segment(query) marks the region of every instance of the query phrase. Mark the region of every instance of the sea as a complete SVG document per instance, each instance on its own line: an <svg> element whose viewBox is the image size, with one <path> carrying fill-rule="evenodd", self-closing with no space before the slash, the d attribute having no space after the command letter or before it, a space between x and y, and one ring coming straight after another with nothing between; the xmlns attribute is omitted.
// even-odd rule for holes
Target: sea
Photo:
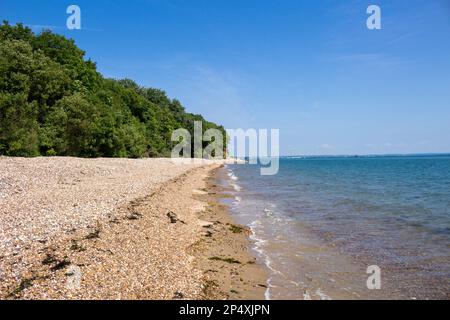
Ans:
<svg viewBox="0 0 450 320"><path fill-rule="evenodd" d="M236 222L251 227L251 251L267 271L267 282L266 299L299 299L303 300L352 299L450 299L450 155L416 155L410 156L322 157L281 157L279 173L272 176L261 176L259 165L241 164L226 165L220 177L220 183L228 189L225 199Z"/></svg>

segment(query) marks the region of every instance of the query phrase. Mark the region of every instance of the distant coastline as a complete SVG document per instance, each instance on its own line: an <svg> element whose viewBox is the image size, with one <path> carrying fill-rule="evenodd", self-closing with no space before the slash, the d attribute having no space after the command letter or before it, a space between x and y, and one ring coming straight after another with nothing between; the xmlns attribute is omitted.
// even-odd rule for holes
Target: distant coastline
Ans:
<svg viewBox="0 0 450 320"><path fill-rule="evenodd" d="M374 157L372 158L383 157L431 157L429 156L435 157L439 157L444 156L442 157L450 156L450 152L448 153L420 153L392 154L354 154L332 155L287 155L289 156L283 155L279 158L303 158L307 159L312 158L369 158Z"/></svg>

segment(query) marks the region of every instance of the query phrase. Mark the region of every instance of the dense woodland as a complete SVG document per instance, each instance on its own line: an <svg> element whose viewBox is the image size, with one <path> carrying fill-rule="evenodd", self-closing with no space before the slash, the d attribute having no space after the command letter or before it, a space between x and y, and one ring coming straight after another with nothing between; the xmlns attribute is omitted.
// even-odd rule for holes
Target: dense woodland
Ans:
<svg viewBox="0 0 450 320"><path fill-rule="evenodd" d="M203 131L213 128L219 128L223 133L225 128L204 120L202 116L187 113L179 101L168 98L163 90L141 87L131 80L117 80L104 78L96 69L96 64L90 60L85 59L85 52L78 48L73 41L50 31L35 34L28 28L20 24L12 26L5 22L0 26L0 155L29 157L42 155L48 156L109 157L146 157L169 156L174 144L171 140L172 131L179 128L187 128L193 136L193 121L203 121Z"/></svg>

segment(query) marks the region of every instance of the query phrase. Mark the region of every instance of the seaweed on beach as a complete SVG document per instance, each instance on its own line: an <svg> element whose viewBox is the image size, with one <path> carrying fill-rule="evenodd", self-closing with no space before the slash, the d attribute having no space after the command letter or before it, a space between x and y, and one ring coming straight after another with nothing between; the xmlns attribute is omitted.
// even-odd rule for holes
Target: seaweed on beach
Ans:
<svg viewBox="0 0 450 320"><path fill-rule="evenodd" d="M142 218L142 214L138 213L137 211L133 211L131 214L126 217L129 220L137 220L141 218Z"/></svg>
<svg viewBox="0 0 450 320"><path fill-rule="evenodd" d="M100 238L100 229L96 229L96 230L88 234L85 238L86 240L90 240Z"/></svg>
<svg viewBox="0 0 450 320"><path fill-rule="evenodd" d="M70 248L73 251L81 252L86 250L86 248L85 248L76 241L77 240L72 240L72 244Z"/></svg>
<svg viewBox="0 0 450 320"><path fill-rule="evenodd" d="M48 279L48 276L33 276L31 277L22 279L18 287L11 292L5 297L8 299L15 299L19 297L22 292L28 288L32 287L34 283L34 281L39 280Z"/></svg>
<svg viewBox="0 0 450 320"><path fill-rule="evenodd" d="M184 294L180 292L175 292L175 293L172 299L175 300L179 300L184 298Z"/></svg>
<svg viewBox="0 0 450 320"><path fill-rule="evenodd" d="M51 254L47 254L45 258L42 260L42 264L45 265L49 265L55 263L57 260L55 256Z"/></svg>
<svg viewBox="0 0 450 320"><path fill-rule="evenodd" d="M116 217L115 217L109 221L109 223L114 224L120 224L120 222L118 218Z"/></svg>
<svg viewBox="0 0 450 320"><path fill-rule="evenodd" d="M234 225L230 225L230 231L231 231L236 234L241 233L243 233L245 230L246 229L240 226Z"/></svg>
<svg viewBox="0 0 450 320"><path fill-rule="evenodd" d="M34 281L36 280L36 277L30 277L32 278L28 278L22 279L18 287L12 291L12 292L7 295L7 298L15 298L23 291L28 288L32 286Z"/></svg>
<svg viewBox="0 0 450 320"><path fill-rule="evenodd" d="M174 224L178 222L183 223L181 224L186 224L186 223L178 218L177 214L173 213L175 212L169 211L167 214L167 216L170 220L171 223Z"/></svg>
<svg viewBox="0 0 450 320"><path fill-rule="evenodd" d="M241 262L233 258L223 258L215 256L214 257L210 257L209 260L218 261L227 262L225 263L234 264L241 264Z"/></svg>
<svg viewBox="0 0 450 320"><path fill-rule="evenodd" d="M51 271L57 271L63 269L68 266L70 265L70 261L66 260L61 260L63 261L59 261L57 264L50 268Z"/></svg>
<svg viewBox="0 0 450 320"><path fill-rule="evenodd" d="M45 265L54 265L49 269L52 271L56 271L64 268L69 265L70 265L70 261L65 260L67 259L59 260L52 254L47 254L45 258L42 260L42 264Z"/></svg>
<svg viewBox="0 0 450 320"><path fill-rule="evenodd" d="M203 294L207 297L212 296L215 292L219 286L216 281L210 280L205 280L203 286Z"/></svg>
<svg viewBox="0 0 450 320"><path fill-rule="evenodd" d="M205 237L211 238L213 235L214 234L210 231L208 231L205 233Z"/></svg>

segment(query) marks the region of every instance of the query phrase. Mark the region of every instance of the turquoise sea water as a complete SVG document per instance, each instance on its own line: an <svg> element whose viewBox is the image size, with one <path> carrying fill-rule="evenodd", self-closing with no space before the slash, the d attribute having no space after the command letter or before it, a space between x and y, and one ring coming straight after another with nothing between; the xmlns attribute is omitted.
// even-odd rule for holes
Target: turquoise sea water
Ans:
<svg viewBox="0 0 450 320"><path fill-rule="evenodd" d="M267 265L269 272L267 297L274 299L292 298L297 299L383 298L392 299L400 298L415 299L440 298L446 299L450 298L450 155L428 156L296 158L281 158L279 174L272 176L260 176L258 166L246 165L229 165L226 169L235 199L231 205L232 211L238 222L249 225L253 230L254 250L261 261ZM381 290L369 290L366 285L367 269L371 265L380 266L382 286Z"/></svg>

